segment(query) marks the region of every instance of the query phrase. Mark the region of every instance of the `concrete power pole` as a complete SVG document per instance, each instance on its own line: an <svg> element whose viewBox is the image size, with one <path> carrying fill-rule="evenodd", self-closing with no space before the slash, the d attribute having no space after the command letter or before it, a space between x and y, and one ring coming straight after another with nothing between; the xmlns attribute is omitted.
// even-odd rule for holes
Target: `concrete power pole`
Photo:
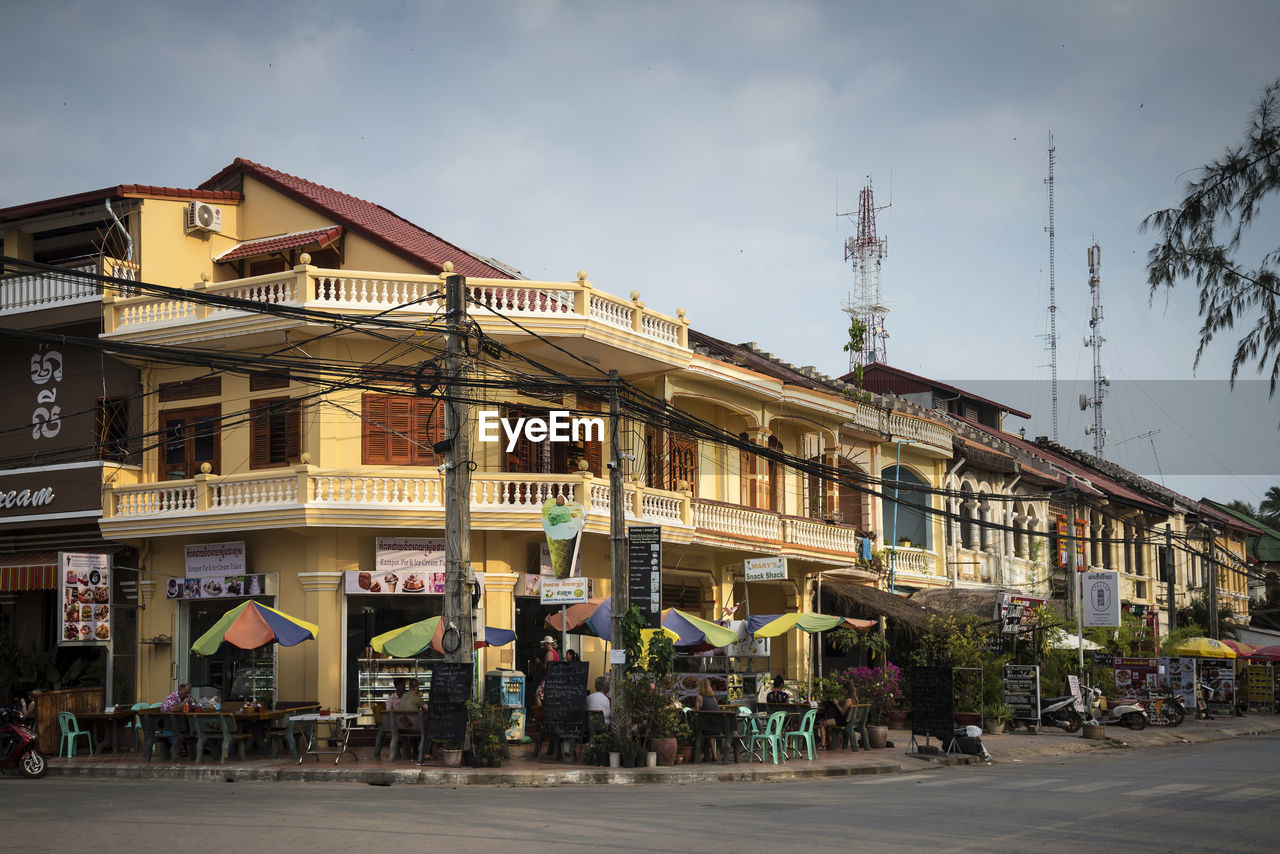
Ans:
<svg viewBox="0 0 1280 854"><path fill-rule="evenodd" d="M618 386L619 378L617 370L610 370L609 375L610 446L609 480L610 484L610 546L612 619L611 624L612 650L625 649L622 643L622 618L629 608L627 545L624 510L625 492L623 482L619 391ZM611 731L616 743L630 737L630 711L623 685L625 677L625 665L614 662L611 666Z"/></svg>
<svg viewBox="0 0 1280 854"><path fill-rule="evenodd" d="M464 276L450 274L446 279L446 297L447 323L444 388L445 392L445 435L448 445L445 479L445 550L446 572L442 619L445 629L442 641L446 662L469 662L473 661L473 639L470 574L470 523L471 463L469 445L470 406L465 385L459 383L467 371L464 361L463 340L467 332Z"/></svg>
<svg viewBox="0 0 1280 854"><path fill-rule="evenodd" d="M1162 554L1162 569L1165 576L1168 613L1168 630L1170 634L1176 629L1176 605L1175 601L1176 573L1172 539L1172 527L1169 523L1165 525L1165 547Z"/></svg>
<svg viewBox="0 0 1280 854"><path fill-rule="evenodd" d="M1210 522L1207 527L1208 535L1207 540L1208 578L1208 629L1210 638L1219 639L1220 635L1218 612L1216 545L1214 525Z"/></svg>

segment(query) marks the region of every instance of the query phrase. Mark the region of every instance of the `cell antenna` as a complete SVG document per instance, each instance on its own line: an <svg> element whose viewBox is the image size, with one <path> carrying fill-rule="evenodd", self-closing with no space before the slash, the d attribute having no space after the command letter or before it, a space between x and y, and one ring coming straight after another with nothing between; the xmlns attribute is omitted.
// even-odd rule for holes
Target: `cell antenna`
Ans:
<svg viewBox="0 0 1280 854"><path fill-rule="evenodd" d="M1059 439L1058 393L1056 316L1055 269L1054 187L1054 167L1056 151L1053 141L1053 135L1050 131L1048 155L1048 177L1045 183L1048 185L1048 225L1047 229L1049 237L1049 339L1051 382L1051 398L1052 438L1056 444Z"/></svg>
<svg viewBox="0 0 1280 854"><path fill-rule="evenodd" d="M887 334L885 320L890 308L883 300L880 277L881 262L887 255L887 239L876 234L876 211L887 209L890 204L876 208L870 175L866 184L860 192L856 217L857 233L844 242L844 257L846 262L851 262L854 274L854 290L843 303L843 310L850 316L852 325L861 327L861 348L850 347L850 371L878 362L887 362ZM850 218L850 212L838 214Z"/></svg>

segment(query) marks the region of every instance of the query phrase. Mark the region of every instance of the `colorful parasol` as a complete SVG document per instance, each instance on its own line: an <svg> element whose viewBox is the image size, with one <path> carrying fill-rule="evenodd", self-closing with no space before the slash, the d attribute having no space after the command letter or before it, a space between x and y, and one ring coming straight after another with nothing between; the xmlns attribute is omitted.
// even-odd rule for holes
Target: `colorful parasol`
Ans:
<svg viewBox="0 0 1280 854"><path fill-rule="evenodd" d="M213 655L224 641L242 649L255 650L273 643L278 643L283 646L293 646L306 640L316 638L318 634L318 625L296 618L255 601L249 600L229 610L204 634L192 644L191 651L201 655Z"/></svg>
<svg viewBox="0 0 1280 854"><path fill-rule="evenodd" d="M1280 645L1271 645L1265 647L1255 648L1249 657L1255 661L1261 661L1280 662Z"/></svg>
<svg viewBox="0 0 1280 854"><path fill-rule="evenodd" d="M1238 658L1247 658L1251 656L1257 648L1252 645L1231 639L1222 639L1222 643L1235 651Z"/></svg>
<svg viewBox="0 0 1280 854"><path fill-rule="evenodd" d="M568 606L564 610L564 627L561 623L561 614L557 612L547 617L546 624L558 632L563 631L578 634L584 634L609 639L612 610L610 597L597 597L584 602Z"/></svg>
<svg viewBox="0 0 1280 854"><path fill-rule="evenodd" d="M435 616L428 619L394 629L374 637L369 643L376 652L397 658L412 658L428 648L440 653L444 652L441 641L443 634L440 616ZM485 626L483 636L476 636L473 646L477 649L487 646L501 646L511 643L515 638L515 631Z"/></svg>
<svg viewBox="0 0 1280 854"><path fill-rule="evenodd" d="M846 628L859 631L868 631L876 625L876 621L820 614L815 612L805 612L780 615L756 615L748 618L748 631L755 637L775 637L796 628L809 633L816 633L838 628Z"/></svg>
<svg viewBox="0 0 1280 854"><path fill-rule="evenodd" d="M1213 658L1234 659L1238 656L1235 651L1221 641L1206 637L1193 637L1182 642L1176 648L1177 655Z"/></svg>
<svg viewBox="0 0 1280 854"><path fill-rule="evenodd" d="M737 632L725 627L673 608L667 608L662 614L662 627L675 636L675 645L679 648L703 647L708 648L721 647L738 642ZM564 631L594 636L611 642L612 598L603 597L568 607L565 611ZM546 624L558 631L562 631L560 613L549 615Z"/></svg>

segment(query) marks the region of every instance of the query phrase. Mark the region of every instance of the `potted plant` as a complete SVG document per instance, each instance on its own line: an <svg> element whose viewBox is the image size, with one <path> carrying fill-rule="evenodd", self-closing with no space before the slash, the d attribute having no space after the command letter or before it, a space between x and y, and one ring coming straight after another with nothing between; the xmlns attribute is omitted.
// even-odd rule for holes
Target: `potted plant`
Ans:
<svg viewBox="0 0 1280 854"><path fill-rule="evenodd" d="M668 766L674 764L681 733L690 730L685 711L676 705L668 704L657 711L654 718L649 741L651 750L657 754L657 765Z"/></svg>
<svg viewBox="0 0 1280 854"><path fill-rule="evenodd" d="M986 703L983 715L983 728L990 734L1003 733L1012 715L1010 707L1002 700Z"/></svg>
<svg viewBox="0 0 1280 854"><path fill-rule="evenodd" d="M474 759L484 761L495 767L500 766L503 753L505 735L510 719L510 709L497 704L481 700L469 700L467 705L469 732Z"/></svg>
<svg viewBox="0 0 1280 854"><path fill-rule="evenodd" d="M871 747L884 747L887 742L886 713L897 704L903 693L900 670L895 664L887 663L879 667L861 667L851 668L843 672L842 680L853 684L860 703L868 704L868 738Z"/></svg>
<svg viewBox="0 0 1280 854"><path fill-rule="evenodd" d="M447 767L457 767L461 764L462 752L462 743L455 740L446 740L442 745L442 756L443 764Z"/></svg>

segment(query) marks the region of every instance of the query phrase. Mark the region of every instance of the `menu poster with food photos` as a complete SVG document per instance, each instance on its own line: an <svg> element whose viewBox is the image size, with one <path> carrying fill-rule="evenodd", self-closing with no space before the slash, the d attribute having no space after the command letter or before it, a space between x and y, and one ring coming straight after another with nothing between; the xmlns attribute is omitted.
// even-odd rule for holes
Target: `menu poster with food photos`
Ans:
<svg viewBox="0 0 1280 854"><path fill-rule="evenodd" d="M266 576L262 574L213 577L205 576L166 579L166 599L176 599L246 598L265 594L267 589Z"/></svg>
<svg viewBox="0 0 1280 854"><path fill-rule="evenodd" d="M1160 682L1162 689L1178 695L1186 709L1191 709L1195 707L1195 684L1197 677L1197 659L1193 657L1173 657L1160 659L1163 672Z"/></svg>
<svg viewBox="0 0 1280 854"><path fill-rule="evenodd" d="M61 614L59 633L60 645L88 645L109 646L111 637L111 572L109 555L60 552L59 557L59 583Z"/></svg>
<svg viewBox="0 0 1280 854"><path fill-rule="evenodd" d="M1116 696L1120 698L1130 698L1141 694L1149 690L1159 690L1158 660L1154 658L1128 658L1116 657L1113 662Z"/></svg>
<svg viewBox="0 0 1280 854"><path fill-rule="evenodd" d="M444 570L434 571L402 571L346 571L345 576L345 592L349 594L443 594L445 589L445 574Z"/></svg>

